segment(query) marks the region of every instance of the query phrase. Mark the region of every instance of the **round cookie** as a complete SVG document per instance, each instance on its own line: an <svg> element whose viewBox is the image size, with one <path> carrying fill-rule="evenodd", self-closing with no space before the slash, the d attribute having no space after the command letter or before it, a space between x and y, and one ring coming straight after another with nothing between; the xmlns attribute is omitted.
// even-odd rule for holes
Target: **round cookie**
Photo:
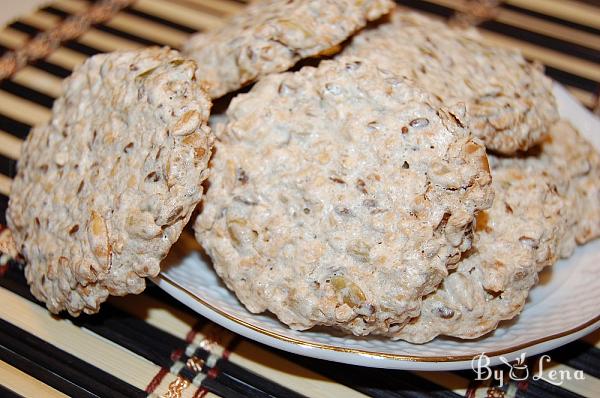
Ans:
<svg viewBox="0 0 600 398"><path fill-rule="evenodd" d="M193 35L184 45L184 53L198 62L200 74L210 96L216 98L233 91L268 74L287 70L300 59L338 50L336 46L370 21L376 19L385 14L392 8L393 4L390 0L265 0L252 3L239 14L227 21L221 29Z"/></svg>
<svg viewBox="0 0 600 398"><path fill-rule="evenodd" d="M54 104L51 121L32 130L24 144L11 194L7 218L18 248L27 260L26 276L35 297L43 301L53 313L66 309L73 315L96 312L109 295L140 293L145 287L145 277L158 275L160 263L180 234L202 194L201 182L205 179L213 139L207 124L211 103L196 81L196 64L183 59L178 52L164 48L150 48L145 50L97 55L89 59L65 81L64 93Z"/></svg>
<svg viewBox="0 0 600 398"><path fill-rule="evenodd" d="M539 66L527 62L518 51L499 48L485 43L477 31L456 29L422 15L397 10L390 16L390 21L359 33L342 53L372 60L378 64L412 80L438 97L443 105L459 100L466 104L472 132L483 141L488 149L505 154L526 150L542 141L549 127L558 119L558 115L550 81Z"/></svg>
<svg viewBox="0 0 600 398"><path fill-rule="evenodd" d="M493 195L485 149L462 125L463 109L446 110L434 107L435 100L406 81L370 63L351 58L322 62L318 68L306 67L298 72L267 76L248 93L234 98L227 112L228 122L219 134L203 209L194 226L197 238L212 259L216 271L249 310L256 313L268 310L294 329L306 329L316 325L333 326L354 335L389 334L419 313L421 297L433 290L470 245L475 213L490 206Z"/></svg>
<svg viewBox="0 0 600 398"><path fill-rule="evenodd" d="M567 121L560 121L553 126L541 147L516 157L504 157L490 156L496 197L492 208L479 214L472 251L458 264L457 270L446 278L437 290L423 301L422 313L394 337L418 343L426 342L440 334L463 338L476 338L495 329L500 321L513 318L520 313L526 301L529 291L537 282L537 274L544 267L553 264L559 256L565 258L571 255L577 243L582 244L600 235L600 157L593 147Z"/></svg>
<svg viewBox="0 0 600 398"><path fill-rule="evenodd" d="M558 180L567 180L569 184L568 196L572 200L577 221L575 226L572 230L572 239L563 239L566 246L565 255L568 256L576 244L583 244L600 236L600 156L594 146L581 136L579 132L566 120L561 120L551 127L548 135L542 145L541 150L521 156L520 159L494 157L493 162L507 166L519 164L525 162L528 166L550 173Z"/></svg>
<svg viewBox="0 0 600 398"><path fill-rule="evenodd" d="M468 339L478 337L495 329L500 321L512 318L520 313L530 290L538 282L538 273L543 267L554 264L559 254L560 240L575 219L566 195L560 193L553 178L538 170L522 167L492 168L493 183L495 190L495 198L492 208L479 214L473 247L458 264L457 268L447 276L437 290L424 299L420 316L414 319L392 338L423 344L439 335L446 335Z"/></svg>

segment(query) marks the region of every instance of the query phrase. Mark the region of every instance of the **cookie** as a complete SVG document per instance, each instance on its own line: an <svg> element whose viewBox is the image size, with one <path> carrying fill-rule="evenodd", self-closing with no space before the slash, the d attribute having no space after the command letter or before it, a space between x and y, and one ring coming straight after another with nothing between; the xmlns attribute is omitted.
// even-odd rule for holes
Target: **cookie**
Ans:
<svg viewBox="0 0 600 398"><path fill-rule="evenodd" d="M508 166L513 164L525 162L528 166L544 171L553 175L556 181L564 180L568 181L569 196L572 200L577 216L576 225L572 232L572 240L563 239L565 247L565 255L569 255L576 244L583 244L593 239L600 237L600 156L595 148L566 120L561 120L552 126L540 150L527 154L520 155L520 159L494 157L493 163Z"/></svg>
<svg viewBox="0 0 600 398"><path fill-rule="evenodd" d="M392 8L393 3L389 0L265 0L251 3L242 13L231 18L218 30L193 35L184 45L184 53L198 62L200 74L210 96L215 98L236 90L270 73L285 71L294 65L299 59L337 51L336 46L370 21L376 19L385 14Z"/></svg>
<svg viewBox="0 0 600 398"><path fill-rule="evenodd" d="M513 318L521 311L530 290L537 283L539 271L545 266L553 264L558 258L560 239L567 229L569 219L573 219L567 198L559 193L552 178L540 171L523 169L518 167L492 168L495 194L493 207L479 215L473 247L458 264L457 268L446 277L438 289L424 300L420 316L411 321L405 328L392 337L416 343L424 343L441 334L468 339L478 337L495 329L500 321Z"/></svg>
<svg viewBox="0 0 600 398"><path fill-rule="evenodd" d="M372 60L379 65L411 79L438 97L443 104L460 101L466 104L473 133L483 140L488 149L504 154L510 154L526 150L542 141L548 128L557 120L558 114L550 80L543 75L542 68L526 61L518 51L499 48L485 43L475 29L463 30L451 28L442 23L415 13L397 11L392 13L390 21L357 34L342 54L357 56Z"/></svg>
<svg viewBox="0 0 600 398"><path fill-rule="evenodd" d="M432 291L447 274L447 270L470 246L475 213L490 206L493 195L485 147L462 126L463 109L438 109L430 95L371 63L351 58L320 62L319 68L305 67L298 72L271 75L258 82L249 93L236 96L227 112L227 123L218 138L203 210L194 224L197 239L212 259L216 272L252 313L270 311L293 329L307 329L316 325L332 326L354 335L385 334L399 328L419 313L421 297Z"/></svg>
<svg viewBox="0 0 600 398"><path fill-rule="evenodd" d="M5 265L10 259L14 259L18 256L18 252L11 232L8 228L3 228L5 229L0 229L0 260Z"/></svg>
<svg viewBox="0 0 600 398"><path fill-rule="evenodd" d="M520 313L531 289L538 281L538 273L546 266L551 265L560 257L566 258L571 255L577 243L581 244L600 235L600 158L595 150L568 122L561 121L551 128L550 134L540 148L516 157L507 158L491 156L492 172L496 196L493 207L479 215L473 247L466 257L458 263L457 270L447 277L436 291L424 300L421 314L394 337L418 343L426 342L441 334L463 338L475 338L494 330L500 321L511 319Z"/></svg>
<svg viewBox="0 0 600 398"><path fill-rule="evenodd" d="M25 273L33 294L55 313L65 309L73 315L96 312L109 295L140 293L145 287L145 277L158 275L160 263L180 234L202 194L201 182L207 177L207 165L212 145L212 136L207 125L211 103L197 82L195 62L182 59L178 52L164 48L151 48L145 50L97 55L89 59L66 80L62 96L56 100L49 123L33 129L24 144L11 194L7 218L18 248L28 262Z"/></svg>

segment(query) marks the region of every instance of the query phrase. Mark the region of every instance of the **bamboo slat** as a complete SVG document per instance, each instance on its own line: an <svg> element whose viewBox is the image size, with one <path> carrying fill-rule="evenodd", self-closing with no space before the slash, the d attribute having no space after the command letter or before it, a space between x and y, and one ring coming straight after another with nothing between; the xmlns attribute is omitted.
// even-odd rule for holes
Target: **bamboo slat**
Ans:
<svg viewBox="0 0 600 398"><path fill-rule="evenodd" d="M552 16L570 21L595 28L600 30L600 8L578 1L570 0L504 0L505 3L517 6L526 9L547 15Z"/></svg>
<svg viewBox="0 0 600 398"><path fill-rule="evenodd" d="M38 397L57 398L68 397L68 396L14 367L0 360L0 379L3 386L24 397Z"/></svg>
<svg viewBox="0 0 600 398"><path fill-rule="evenodd" d="M55 318L44 308L30 302L3 288L0 288L0 317L6 321L46 341L60 349L85 361L143 390L147 384L158 371L159 367L145 359L124 349L113 343L91 332L73 325L70 321Z"/></svg>
<svg viewBox="0 0 600 398"><path fill-rule="evenodd" d="M23 141L20 139L0 130L0 154L12 159L18 160L20 154L21 146Z"/></svg>
<svg viewBox="0 0 600 398"><path fill-rule="evenodd" d="M0 109L2 109L2 113L16 120L33 126L44 123L50 118L51 114L50 110L42 106L1 90L0 91Z"/></svg>

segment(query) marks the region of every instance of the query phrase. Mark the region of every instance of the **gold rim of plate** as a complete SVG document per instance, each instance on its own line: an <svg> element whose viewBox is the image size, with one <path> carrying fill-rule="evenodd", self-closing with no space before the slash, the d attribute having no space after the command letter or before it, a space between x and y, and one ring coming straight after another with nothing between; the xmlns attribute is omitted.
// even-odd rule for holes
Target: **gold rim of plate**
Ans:
<svg viewBox="0 0 600 398"><path fill-rule="evenodd" d="M288 343L300 346L344 353L356 354L401 361L422 362L457 362L471 360L476 356L482 353L476 352L468 355L448 356L429 356L425 357L410 355L403 355L352 348L347 348L331 345L311 342L283 335L258 326L232 315L211 304L200 298L186 288L179 284L171 278L161 273L158 278L183 292L204 306L223 317L241 326L245 327L263 335ZM499 350L485 353L488 357L497 356L514 352L529 347L567 336L578 332L600 321L600 314L586 322L568 330Z"/></svg>

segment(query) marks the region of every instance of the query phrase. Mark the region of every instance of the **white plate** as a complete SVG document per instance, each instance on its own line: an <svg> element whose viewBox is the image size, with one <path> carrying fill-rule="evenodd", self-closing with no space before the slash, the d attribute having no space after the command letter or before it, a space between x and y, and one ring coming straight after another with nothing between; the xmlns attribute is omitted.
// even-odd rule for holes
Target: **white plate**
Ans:
<svg viewBox="0 0 600 398"><path fill-rule="evenodd" d="M238 334L276 348L302 355L339 362L372 367L414 370L446 370L469 369L473 357L485 352L490 358L492 365L501 363L500 356L512 361L523 352L528 356L551 350L581 337L600 327L600 240L578 248L573 257L544 271L540 278L540 284L532 291L525 309L517 319L504 323L493 333L477 340L465 340L438 338L426 344L419 345L376 338L362 338L337 335L322 331L293 331L269 314L251 315L219 280L208 261L201 256L191 236L186 234L167 259L164 270L155 281L165 291L203 316ZM600 149L600 121L586 110L561 87L557 85L555 91L561 115L571 121L596 147Z"/></svg>

